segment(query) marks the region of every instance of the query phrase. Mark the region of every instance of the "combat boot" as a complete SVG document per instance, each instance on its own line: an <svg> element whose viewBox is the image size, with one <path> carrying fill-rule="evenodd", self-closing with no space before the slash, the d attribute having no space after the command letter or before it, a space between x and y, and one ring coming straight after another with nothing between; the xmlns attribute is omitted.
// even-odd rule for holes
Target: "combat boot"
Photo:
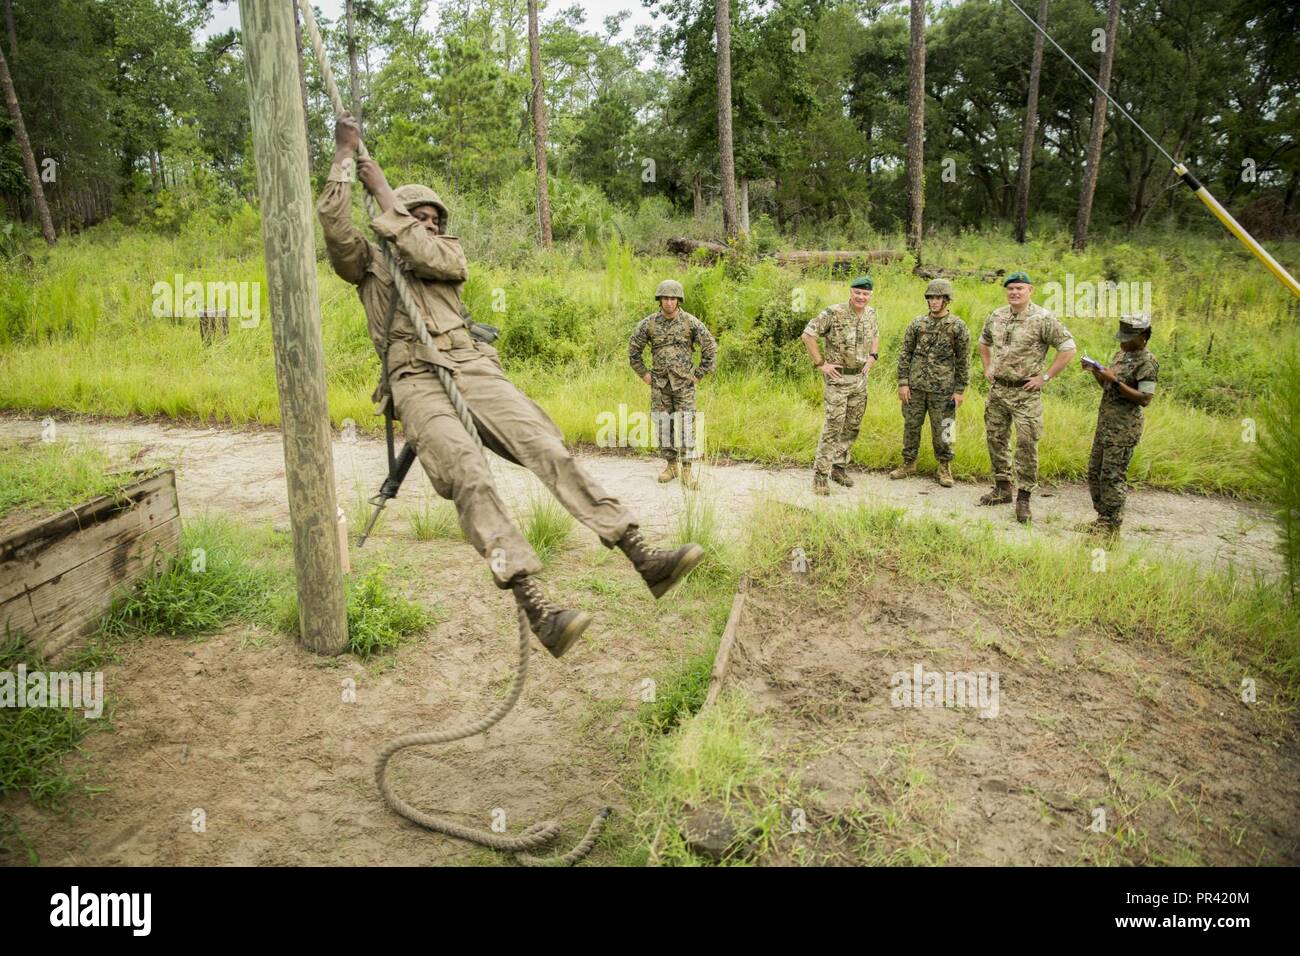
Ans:
<svg viewBox="0 0 1300 956"><path fill-rule="evenodd" d="M618 546L634 565L655 598L661 597L704 559L705 551L699 544L691 543L672 551L651 548L646 545L638 527L630 526L618 542Z"/></svg>
<svg viewBox="0 0 1300 956"><path fill-rule="evenodd" d="M694 489L698 487L698 482L692 473L692 463L688 461L680 463L680 478L683 486L690 489Z"/></svg>
<svg viewBox="0 0 1300 956"><path fill-rule="evenodd" d="M1027 523L1031 521L1032 517L1030 505L1031 492L1021 489L1017 494L1015 511L1017 521L1021 523Z"/></svg>
<svg viewBox="0 0 1300 956"><path fill-rule="evenodd" d="M658 477L658 482L662 483L666 483L671 481L678 476L678 464L674 459L666 461L664 469Z"/></svg>
<svg viewBox="0 0 1300 956"><path fill-rule="evenodd" d="M979 500L979 505L994 505L1012 502L1012 487L1009 480L997 480L995 488L991 491L981 496Z"/></svg>
<svg viewBox="0 0 1300 956"><path fill-rule="evenodd" d="M829 488L827 476L818 474L815 474L813 480L813 493L818 496L830 496Z"/></svg>
<svg viewBox="0 0 1300 956"><path fill-rule="evenodd" d="M947 488L953 487L954 483L948 462L938 462L937 480L940 485Z"/></svg>
<svg viewBox="0 0 1300 956"><path fill-rule="evenodd" d="M528 575L517 575L510 583L518 606L525 611L531 630L553 657L559 658L572 646L591 623L591 615L584 611L558 608L547 602L537 581Z"/></svg>
<svg viewBox="0 0 1300 956"><path fill-rule="evenodd" d="M830 476L830 480L842 486L850 488L854 486L854 481L848 475L845 466L833 466Z"/></svg>
<svg viewBox="0 0 1300 956"><path fill-rule="evenodd" d="M904 459L901 465L890 472L888 478L896 480L915 475L917 471L916 461Z"/></svg>

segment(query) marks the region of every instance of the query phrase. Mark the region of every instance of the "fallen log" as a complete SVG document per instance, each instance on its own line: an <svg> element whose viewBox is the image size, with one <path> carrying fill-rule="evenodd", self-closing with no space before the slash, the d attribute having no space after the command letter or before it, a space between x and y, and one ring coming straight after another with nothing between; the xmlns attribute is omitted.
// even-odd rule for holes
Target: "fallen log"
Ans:
<svg viewBox="0 0 1300 956"><path fill-rule="evenodd" d="M700 240L683 237L668 238L666 245L669 251L681 256L692 256L700 250L706 250L709 261L713 261L727 252L726 244L709 240Z"/></svg>
<svg viewBox="0 0 1300 956"><path fill-rule="evenodd" d="M999 269L990 271L949 269L945 268L918 266L911 271L918 277L931 280L936 279L978 278L982 281L989 282L998 282L1006 273L1006 269Z"/></svg>
<svg viewBox="0 0 1300 956"><path fill-rule="evenodd" d="M780 265L805 266L849 266L861 263L887 264L899 261L903 258L903 253L892 250L883 250L831 251L813 250L811 251L791 251L775 253L774 258Z"/></svg>

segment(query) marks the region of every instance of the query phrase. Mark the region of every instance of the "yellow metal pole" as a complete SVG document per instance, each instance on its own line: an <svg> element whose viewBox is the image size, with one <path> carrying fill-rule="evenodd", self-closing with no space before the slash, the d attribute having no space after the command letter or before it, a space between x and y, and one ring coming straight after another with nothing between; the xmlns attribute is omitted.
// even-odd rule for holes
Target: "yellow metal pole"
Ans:
<svg viewBox="0 0 1300 956"><path fill-rule="evenodd" d="M1300 298L1300 283L1255 240L1199 181L1181 163L1175 165L1175 172L1206 206L1256 257L1267 268L1296 296Z"/></svg>

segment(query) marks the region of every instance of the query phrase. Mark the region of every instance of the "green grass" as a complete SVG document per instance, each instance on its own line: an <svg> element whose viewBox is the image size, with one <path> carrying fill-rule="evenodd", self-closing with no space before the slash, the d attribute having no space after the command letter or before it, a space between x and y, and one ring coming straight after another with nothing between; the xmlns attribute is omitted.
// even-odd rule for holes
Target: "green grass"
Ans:
<svg viewBox="0 0 1300 956"><path fill-rule="evenodd" d="M521 523L521 530L543 564L547 564L569 544L576 526L576 520L546 491L533 491L530 495Z"/></svg>
<svg viewBox="0 0 1300 956"><path fill-rule="evenodd" d="M455 506L448 501L426 497L422 502L420 508L411 512L409 518L412 533L416 539L421 541L438 540L458 540L463 536Z"/></svg>
<svg viewBox="0 0 1300 956"><path fill-rule="evenodd" d="M131 474L112 474L113 466L107 454L94 443L60 440L50 442L0 440L0 518L21 508L36 507L43 511L54 512L108 494L115 494L139 477Z"/></svg>
<svg viewBox="0 0 1300 956"><path fill-rule="evenodd" d="M400 597L389 584L389 567L378 565L350 578L347 583L347 619L348 651L364 660L399 647L406 637L418 633L434 622L434 617L419 605ZM277 619L279 629L294 636L299 633L299 607L295 591L282 594Z"/></svg>
<svg viewBox="0 0 1300 956"><path fill-rule="evenodd" d="M661 257L648 232L635 249L614 240L544 253L492 256L492 245L466 238L476 248L464 301L477 318L501 326L500 352L513 379L551 414L570 443L595 443L600 414L648 408L647 391L626 366L626 342L635 322L653 309L653 286L665 275L683 279L689 310L706 321L720 339L720 369L698 391L709 453L764 462L809 464L821 424L820 383L803 356L797 334L814 311L844 296L844 281L821 272L800 274L761 260L708 267ZM186 281L257 281L266 289L255 215L248 212L222 227L190 225L173 237L106 227L69 238L24 271L0 276L0 395L0 407L37 415L50 410L233 423L280 423L266 300L257 328L232 327L229 338L204 347L191 323L152 316L152 286L180 272ZM1262 398L1277 375L1276 354L1300 344L1300 305L1229 238L1153 232L1120 243L1098 240L1084 254L1071 251L1067 233L1042 234L1020 247L995 230L927 240L927 261L955 268L1025 267L1039 284L1040 301L1050 280L1150 281L1157 326L1152 348L1161 364L1161 385L1133 465L1136 484L1258 498L1266 489L1250 443L1241 441L1242 418L1260 418ZM369 400L377 363L354 291L321 261L318 267L330 413L335 426L348 417L379 433ZM874 268L883 350L854 460L872 468L896 463L902 432L892 373L904 327L923 307L922 284L904 263ZM1084 474L1098 398L1095 383L1075 367L1049 386L1040 466L1045 480L1074 479ZM955 471L968 477L988 474L981 419L985 386L977 380L959 418ZM999 285L958 278L953 311L976 333L990 310L1005 301ZM1106 358L1113 352L1112 319L1065 317L1082 350ZM1278 242L1272 252L1293 267L1300 258L1300 243ZM881 236L878 245L900 246L899 237Z"/></svg>

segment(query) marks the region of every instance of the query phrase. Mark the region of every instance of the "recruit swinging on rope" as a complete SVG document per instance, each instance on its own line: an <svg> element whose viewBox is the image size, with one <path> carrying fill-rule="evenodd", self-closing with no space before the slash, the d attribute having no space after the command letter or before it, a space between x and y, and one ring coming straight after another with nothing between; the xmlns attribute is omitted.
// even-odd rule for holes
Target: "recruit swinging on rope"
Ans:
<svg viewBox="0 0 1300 956"><path fill-rule="evenodd" d="M533 472L573 516L595 532L606 547L618 546L629 558L655 597L660 597L701 561L705 551L694 543L669 552L647 546L634 515L604 489L576 462L551 418L504 375L495 347L474 337L460 295L469 270L459 239L448 233L448 208L428 185L405 185L392 190L380 166L370 157L355 161L355 172L381 209L370 226L394 248L420 316L410 315L397 296L385 255L352 222L351 189L353 158L360 145L358 125L348 116L337 120L335 159L317 207L331 264L340 276L356 286L367 315L370 336L382 360L381 389L390 391L393 411L438 494L455 502L464 536L488 562L498 588L511 589L534 634L552 655L560 657L591 623L588 612L557 607L547 602L536 579L542 562L512 520L495 488L486 458L463 424L436 373L439 366L451 374L486 446ZM431 344L422 343L416 322L424 322Z"/></svg>

